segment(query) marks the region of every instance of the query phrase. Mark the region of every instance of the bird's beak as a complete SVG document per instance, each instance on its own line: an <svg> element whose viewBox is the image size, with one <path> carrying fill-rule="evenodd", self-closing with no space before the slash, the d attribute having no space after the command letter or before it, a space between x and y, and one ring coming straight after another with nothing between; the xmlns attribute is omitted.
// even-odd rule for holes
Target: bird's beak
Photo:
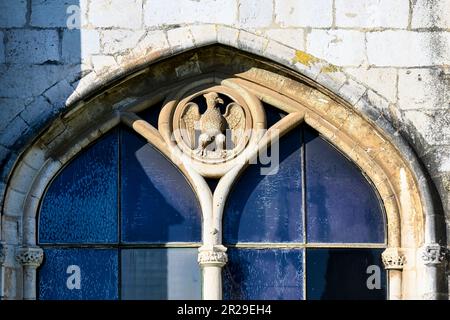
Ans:
<svg viewBox="0 0 450 320"><path fill-rule="evenodd" d="M216 102L221 103L219 104L223 104L224 100L223 102L223 99L219 98L216 98Z"/></svg>

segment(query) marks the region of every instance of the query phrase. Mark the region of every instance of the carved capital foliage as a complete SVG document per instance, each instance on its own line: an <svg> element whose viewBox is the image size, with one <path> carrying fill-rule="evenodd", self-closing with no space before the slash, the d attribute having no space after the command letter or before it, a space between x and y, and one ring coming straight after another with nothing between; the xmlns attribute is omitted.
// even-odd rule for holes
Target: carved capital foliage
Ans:
<svg viewBox="0 0 450 320"><path fill-rule="evenodd" d="M228 258L226 252L226 248L222 246L215 246L213 249L207 250L201 248L199 249L198 262L201 266L206 266L210 265L214 266L218 266L222 267L223 266L228 262Z"/></svg>
<svg viewBox="0 0 450 320"><path fill-rule="evenodd" d="M382 260L386 270L402 270L406 262L406 259L404 255L399 252L401 251L397 248L387 248L382 254Z"/></svg>
<svg viewBox="0 0 450 320"><path fill-rule="evenodd" d="M447 251L446 247L442 246L441 245L436 243L431 243L433 244L428 244L423 247L422 250L422 258L426 266L427 265L437 265L445 262Z"/></svg>
<svg viewBox="0 0 450 320"><path fill-rule="evenodd" d="M36 267L36 268L40 266L43 260L43 251L41 248L35 247L23 247L25 248L20 248L17 254L16 255L16 260L24 266L32 266Z"/></svg>

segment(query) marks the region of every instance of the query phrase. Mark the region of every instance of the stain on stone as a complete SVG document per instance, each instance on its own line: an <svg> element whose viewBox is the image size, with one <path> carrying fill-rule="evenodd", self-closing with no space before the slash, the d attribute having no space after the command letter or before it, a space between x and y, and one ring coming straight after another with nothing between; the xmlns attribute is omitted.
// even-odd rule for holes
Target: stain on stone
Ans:
<svg viewBox="0 0 450 320"><path fill-rule="evenodd" d="M304 65L309 67L315 64L319 63L323 64L319 72L326 73L338 72L342 70L338 67L334 65L327 63L324 61L310 54L300 50L296 50L295 55L292 62L296 63L298 62Z"/></svg>
<svg viewBox="0 0 450 320"><path fill-rule="evenodd" d="M296 50L294 60L294 62L298 62L305 65L306 66L310 66L320 61L321 60L305 52L300 50Z"/></svg>

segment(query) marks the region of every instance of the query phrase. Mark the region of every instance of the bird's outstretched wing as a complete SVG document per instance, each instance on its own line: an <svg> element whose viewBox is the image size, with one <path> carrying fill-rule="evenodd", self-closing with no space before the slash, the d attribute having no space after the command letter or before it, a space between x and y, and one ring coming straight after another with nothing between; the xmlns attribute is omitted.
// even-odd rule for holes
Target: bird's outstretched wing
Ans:
<svg viewBox="0 0 450 320"><path fill-rule="evenodd" d="M181 116L180 123L181 135L184 141L193 149L195 148L196 140L196 134L195 132L198 127L198 123L200 118L199 108L197 104L193 102L188 102Z"/></svg>
<svg viewBox="0 0 450 320"><path fill-rule="evenodd" d="M228 125L228 129L231 130L231 138L235 148L241 142L244 136L245 132L245 112L243 108L238 104L234 102L228 104L224 116Z"/></svg>

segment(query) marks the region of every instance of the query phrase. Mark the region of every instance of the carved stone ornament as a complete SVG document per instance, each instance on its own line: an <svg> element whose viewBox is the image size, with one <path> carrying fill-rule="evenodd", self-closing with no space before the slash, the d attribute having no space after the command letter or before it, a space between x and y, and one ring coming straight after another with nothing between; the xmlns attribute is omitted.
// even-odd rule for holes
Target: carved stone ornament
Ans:
<svg viewBox="0 0 450 320"><path fill-rule="evenodd" d="M210 250L199 250L198 261L199 265L214 265L222 267L223 266L228 262L228 258L226 252L225 253L226 248L221 249L215 247L214 249Z"/></svg>
<svg viewBox="0 0 450 320"><path fill-rule="evenodd" d="M400 254L399 249L397 248L387 248L382 254L382 260L386 270L399 270L403 269L405 262L406 264L406 259L404 255Z"/></svg>
<svg viewBox="0 0 450 320"><path fill-rule="evenodd" d="M43 258L43 251L41 248L33 247L26 247L24 248L20 248L16 256L16 260L24 266L33 266L37 268L38 267L42 264Z"/></svg>
<svg viewBox="0 0 450 320"><path fill-rule="evenodd" d="M204 176L219 177L228 171L239 159L245 149L251 145L256 146L259 135L254 134L256 130L265 129L265 116L261 101L243 88L231 88L224 85L213 84L199 86L189 85L181 89L166 99L158 121L158 129L168 145L172 148L178 148L190 162L193 167Z"/></svg>
<svg viewBox="0 0 450 320"><path fill-rule="evenodd" d="M446 257L447 249L443 246L440 245L436 243L432 244L424 245L422 253L422 258L426 266L427 265L437 265L443 263Z"/></svg>
<svg viewBox="0 0 450 320"><path fill-rule="evenodd" d="M186 99L181 100L176 109L173 120L174 136L180 148L194 159L206 163L218 163L226 161L234 157L244 149L249 139L251 127L251 115L244 102L239 103L227 89L216 88L216 90L204 90L190 96Z"/></svg>

